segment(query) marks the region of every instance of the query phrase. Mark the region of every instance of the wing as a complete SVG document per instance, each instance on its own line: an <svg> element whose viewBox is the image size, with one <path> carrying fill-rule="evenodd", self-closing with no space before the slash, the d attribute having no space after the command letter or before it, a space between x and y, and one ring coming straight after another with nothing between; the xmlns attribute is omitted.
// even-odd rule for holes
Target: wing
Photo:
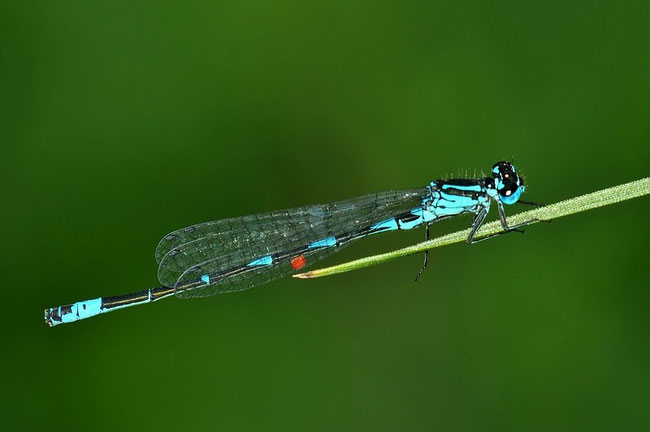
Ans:
<svg viewBox="0 0 650 432"><path fill-rule="evenodd" d="M420 204L426 189L417 189L377 193L329 204L315 205L221 220L195 225L172 232L162 239L156 250L156 258L159 262L158 277L163 285L177 288L178 297L200 297L248 289L295 272L291 263L291 257L275 260L272 265L256 266L247 266L250 262L265 256L286 253L327 237L340 235L374 224ZM303 254L309 264L340 250L341 246L310 250ZM204 275L210 276L210 283L196 284Z"/></svg>

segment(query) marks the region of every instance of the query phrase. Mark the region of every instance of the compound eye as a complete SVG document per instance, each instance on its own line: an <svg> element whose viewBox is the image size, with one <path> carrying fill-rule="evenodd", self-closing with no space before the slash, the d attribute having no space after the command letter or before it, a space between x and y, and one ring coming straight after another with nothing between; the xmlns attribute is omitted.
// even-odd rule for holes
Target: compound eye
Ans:
<svg viewBox="0 0 650 432"><path fill-rule="evenodd" d="M514 168L510 162L505 161L501 161L493 165L492 172L494 177L503 177L508 173L514 173Z"/></svg>

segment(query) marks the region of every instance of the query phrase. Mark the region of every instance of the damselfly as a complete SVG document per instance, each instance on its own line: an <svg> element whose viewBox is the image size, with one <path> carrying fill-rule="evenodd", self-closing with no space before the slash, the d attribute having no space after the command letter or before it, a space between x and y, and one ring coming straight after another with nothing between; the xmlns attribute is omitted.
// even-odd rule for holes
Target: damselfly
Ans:
<svg viewBox="0 0 650 432"><path fill-rule="evenodd" d="M155 256L158 263L158 278L163 286L121 296L97 298L45 310L45 322L51 326L76 321L118 309L151 302L173 295L183 298L201 297L245 290L294 273L361 238L378 233L424 227L428 240L430 224L461 214L470 213L474 215L467 240L470 244L493 236L474 239L476 233L484 221L489 211L491 200L496 202L503 231L495 235L514 231L532 221L508 227L503 205L518 203L536 205L519 199L525 188L523 181L512 164L504 161L493 165L492 176L478 179L457 179L432 181L425 188L377 193L324 205L315 205L209 222L191 226L172 232L164 237L157 246ZM425 252L425 261L418 275L426 268L428 256Z"/></svg>

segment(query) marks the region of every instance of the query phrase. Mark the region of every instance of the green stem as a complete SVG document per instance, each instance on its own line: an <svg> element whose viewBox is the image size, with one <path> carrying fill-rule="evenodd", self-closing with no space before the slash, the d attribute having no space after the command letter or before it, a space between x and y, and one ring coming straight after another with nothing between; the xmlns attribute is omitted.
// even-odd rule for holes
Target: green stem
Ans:
<svg viewBox="0 0 650 432"><path fill-rule="evenodd" d="M513 226L520 223L531 220L535 222L546 221L600 207L649 194L650 190L650 176L636 181L609 188L517 214L508 218L509 225ZM468 236L470 229L453 233L415 245L390 252L363 258L337 265L293 275L297 278L312 278L332 275L370 266L388 261L396 258L423 252L430 249L455 243L465 241ZM501 232L502 228L498 220L484 225L477 234L476 239Z"/></svg>

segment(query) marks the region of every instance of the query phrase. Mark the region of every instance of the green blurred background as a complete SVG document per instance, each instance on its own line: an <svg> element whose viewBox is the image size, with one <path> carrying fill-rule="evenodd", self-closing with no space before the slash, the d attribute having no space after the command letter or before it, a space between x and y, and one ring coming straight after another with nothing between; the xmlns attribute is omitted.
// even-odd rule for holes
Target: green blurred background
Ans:
<svg viewBox="0 0 650 432"><path fill-rule="evenodd" d="M415 256L357 272L311 281L281 280L250 291L198 300L169 300L50 330L42 321L42 308L104 295L115 295L156 286L154 247L166 232L195 222L341 199L375 191L422 186L436 177L487 173L495 160L513 159L527 177L526 199L548 203L647 176L650 171L650 4L646 2L561 1L543 2L494 1L378 2L344 1L89 2L3 2L0 11L0 115L2 223L2 396L0 411L3 426L21 430L387 430L648 430L650 426L650 378L647 197L584 213L471 247L461 244L436 250L420 284L411 282L423 258ZM422 241L420 231L368 238L323 263L329 264ZM435 226L434 236L469 225L469 217Z"/></svg>

